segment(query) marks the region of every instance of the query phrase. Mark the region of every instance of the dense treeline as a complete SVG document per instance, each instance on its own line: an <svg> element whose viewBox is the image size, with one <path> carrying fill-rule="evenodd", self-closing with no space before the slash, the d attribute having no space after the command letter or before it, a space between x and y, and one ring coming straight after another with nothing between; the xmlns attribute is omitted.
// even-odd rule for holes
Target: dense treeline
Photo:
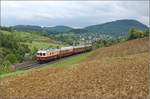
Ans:
<svg viewBox="0 0 150 99"><path fill-rule="evenodd" d="M0 30L2 30L12 32L14 29L11 27L0 26Z"/></svg>
<svg viewBox="0 0 150 99"><path fill-rule="evenodd" d="M14 33L13 35L13 32L10 33L12 34L5 34L1 32L0 33L0 73L9 72L10 70L10 65L13 64L20 62L22 62L26 53L30 52L30 50L27 45L23 44L22 45L19 41L19 38L16 37ZM9 28L0 28L7 31L11 31L13 31Z"/></svg>

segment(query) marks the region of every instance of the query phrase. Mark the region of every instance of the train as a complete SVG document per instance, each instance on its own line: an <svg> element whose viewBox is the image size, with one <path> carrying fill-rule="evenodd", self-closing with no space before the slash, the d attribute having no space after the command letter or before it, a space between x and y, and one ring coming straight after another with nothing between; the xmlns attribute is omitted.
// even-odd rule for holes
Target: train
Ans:
<svg viewBox="0 0 150 99"><path fill-rule="evenodd" d="M69 56L81 53L90 51L91 49L92 51L92 46L90 45L81 45L79 46L74 46L64 47L57 49L59 48L51 48L39 50L37 51L36 60L40 63L47 62L58 59Z"/></svg>

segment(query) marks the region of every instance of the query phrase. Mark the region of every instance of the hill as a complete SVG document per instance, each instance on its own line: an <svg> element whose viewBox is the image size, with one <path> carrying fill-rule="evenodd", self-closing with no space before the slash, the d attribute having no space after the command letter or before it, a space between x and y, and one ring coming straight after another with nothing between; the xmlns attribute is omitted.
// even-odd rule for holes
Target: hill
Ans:
<svg viewBox="0 0 150 99"><path fill-rule="evenodd" d="M70 33L70 32L75 34L79 34L88 33L89 36L91 32L91 35L95 34L95 33L100 35L100 34L112 36L116 37L121 36L126 36L129 30L129 29L133 28L137 28L141 30L145 30L144 31L148 29L149 28L145 25L136 20L125 19L123 20L118 20L110 22L102 23L104 24L93 25L86 27L78 29L75 29L71 27L66 26L62 26L48 27L33 26L27 25L21 25L13 26L13 28L19 31L23 31L30 32L28 31L33 32L31 31L37 32L51 34L55 33L57 36L57 33Z"/></svg>
<svg viewBox="0 0 150 99"><path fill-rule="evenodd" d="M94 32L103 33L109 35L118 36L122 36L127 35L128 31L132 28L137 28L141 30L145 30L144 31L149 28L145 25L136 20L118 20L116 21L109 22L102 24L96 25L85 27L84 29L88 30L90 32Z"/></svg>
<svg viewBox="0 0 150 99"><path fill-rule="evenodd" d="M148 44L149 38L143 38L141 39L131 40L126 42L120 43L112 46L99 49L93 52L88 58L81 62L75 63L64 68L51 67L44 69L36 69L25 74L24 75L1 78L0 88L1 88L0 92L0 96L7 97L19 97L24 98L22 97L29 98L44 98L44 97L48 98L61 97L65 98L66 97L85 97L91 99L91 97L96 98L94 97L105 98L111 98L118 97L118 99L122 99L123 98L127 99L136 98L146 99L148 92L148 66L149 62L148 55Z"/></svg>
<svg viewBox="0 0 150 99"><path fill-rule="evenodd" d="M52 33L50 32L57 33L61 33L66 32L72 30L72 28L71 27L63 26L56 26L54 27L46 27L42 28L48 33Z"/></svg>
<svg viewBox="0 0 150 99"><path fill-rule="evenodd" d="M17 26L13 26L11 27L18 31L27 32L31 32L44 33L50 34L51 33L59 33L66 32L72 29L73 28L65 26L61 26L47 27L36 26L30 25L15 25Z"/></svg>
<svg viewBox="0 0 150 99"><path fill-rule="evenodd" d="M49 38L45 36L43 36L37 33L24 32L20 32L16 31L12 32L1 30L0 29L0 33L6 34L11 35L9 34L13 34L17 37L16 38L20 39L20 42L25 44L29 45L29 47L31 50L35 48L38 49L46 48L51 47L56 47L60 45L56 43L58 42L53 39ZM61 44L60 46L62 46Z"/></svg>
<svg viewBox="0 0 150 99"><path fill-rule="evenodd" d="M14 28L14 29L18 31L25 32L39 32L37 33L43 32L43 31L42 27L38 26L28 25L17 25L12 27Z"/></svg>

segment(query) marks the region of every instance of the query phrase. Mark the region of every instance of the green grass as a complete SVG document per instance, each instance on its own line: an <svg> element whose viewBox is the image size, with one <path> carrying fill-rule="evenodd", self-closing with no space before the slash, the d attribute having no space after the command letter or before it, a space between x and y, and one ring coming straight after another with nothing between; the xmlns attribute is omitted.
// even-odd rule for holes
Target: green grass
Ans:
<svg viewBox="0 0 150 99"><path fill-rule="evenodd" d="M75 56L73 56L69 58L62 60L61 60L56 63L45 66L44 68L51 67L66 67L79 62L85 60L91 53L90 51L89 53L85 53Z"/></svg>
<svg viewBox="0 0 150 99"><path fill-rule="evenodd" d="M48 42L50 43L46 42L42 42L36 41L32 41L32 43L27 42L29 43L24 43L30 46L29 47L32 51L35 47L37 49L50 48L50 47L54 48L58 46L62 46L57 44L52 43Z"/></svg>
<svg viewBox="0 0 150 99"><path fill-rule="evenodd" d="M14 31L13 33L14 33L16 37L21 39L22 40L23 40L21 43L29 45L29 47L31 50L31 52L34 48L39 49L47 48L52 47L57 47L57 46L61 47L64 45L57 44L55 40L52 39L45 36L42 36L36 33L21 32ZM11 34L13 34L11 32L0 30L2 33L10 35Z"/></svg>
<svg viewBox="0 0 150 99"><path fill-rule="evenodd" d="M24 32L19 34L22 34L20 36L28 41L24 42L22 42L28 45L31 50L35 49L33 48L40 49L52 47L62 46L63 45L59 45L53 42L55 42L55 41L47 37L43 36L33 33L34 34Z"/></svg>
<svg viewBox="0 0 150 99"><path fill-rule="evenodd" d="M86 53L75 56L61 60L55 63L48 65L45 66L41 68L35 68L27 70L19 70L11 73L5 74L0 75L0 78L9 77L7 76L12 76L23 75L31 72L32 71L41 69L40 70L50 69L48 68L53 67L59 67L57 68L61 67L59 68L69 67L73 64L78 63L84 60L90 55L91 55L92 52L88 52L90 53Z"/></svg>
<svg viewBox="0 0 150 99"><path fill-rule="evenodd" d="M10 76L15 76L19 75L24 74L30 71L31 70L23 70L25 71L21 70L20 70L13 72L9 73L5 73L0 75L0 78L2 78Z"/></svg>

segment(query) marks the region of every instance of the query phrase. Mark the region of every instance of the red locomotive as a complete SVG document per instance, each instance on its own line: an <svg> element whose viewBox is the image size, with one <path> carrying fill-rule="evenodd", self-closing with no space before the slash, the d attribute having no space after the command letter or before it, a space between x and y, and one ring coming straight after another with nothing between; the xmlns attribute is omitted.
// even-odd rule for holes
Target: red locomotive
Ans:
<svg viewBox="0 0 150 99"><path fill-rule="evenodd" d="M53 60L64 57L71 56L72 55L81 53L89 51L93 48L92 47L91 45L85 45L83 46L76 46L64 47L59 49L49 48L51 49L40 50L37 52L37 56L36 57L38 62L45 62Z"/></svg>

